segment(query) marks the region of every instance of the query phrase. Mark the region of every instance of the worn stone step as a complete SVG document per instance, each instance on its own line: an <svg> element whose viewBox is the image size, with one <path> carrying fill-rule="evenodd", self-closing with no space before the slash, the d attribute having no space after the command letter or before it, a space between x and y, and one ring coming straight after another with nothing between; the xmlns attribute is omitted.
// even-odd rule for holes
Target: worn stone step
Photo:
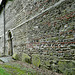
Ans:
<svg viewBox="0 0 75 75"><path fill-rule="evenodd" d="M0 57L0 61L5 63L8 62L13 61L12 57L10 56L8 57Z"/></svg>

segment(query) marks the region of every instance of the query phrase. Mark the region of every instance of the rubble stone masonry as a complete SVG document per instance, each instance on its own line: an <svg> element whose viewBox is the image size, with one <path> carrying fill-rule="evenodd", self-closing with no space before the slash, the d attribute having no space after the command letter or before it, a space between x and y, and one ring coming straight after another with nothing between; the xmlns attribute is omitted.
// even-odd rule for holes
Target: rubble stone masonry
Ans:
<svg viewBox="0 0 75 75"><path fill-rule="evenodd" d="M24 53L28 54L32 59L34 55L37 55L38 62L39 61L40 61L39 66L42 66L48 69L54 69L52 70L57 71L57 65L61 66L60 65L60 61L62 64L62 62L75 61L75 0L13 0L12 2L8 2L6 6L6 53L8 56L8 49L9 49L8 45L9 35L8 37L9 32L8 31L10 30L12 37L12 41L13 53ZM3 50L3 31L1 29L3 26L4 25L0 22L1 25L0 26L1 35L0 40L0 45L1 53ZM0 16L0 20L2 20L2 13ZM38 59L39 57L41 58L39 59ZM61 72L63 72L62 69ZM54 64L55 66L52 65ZM72 66L71 68L73 68Z"/></svg>

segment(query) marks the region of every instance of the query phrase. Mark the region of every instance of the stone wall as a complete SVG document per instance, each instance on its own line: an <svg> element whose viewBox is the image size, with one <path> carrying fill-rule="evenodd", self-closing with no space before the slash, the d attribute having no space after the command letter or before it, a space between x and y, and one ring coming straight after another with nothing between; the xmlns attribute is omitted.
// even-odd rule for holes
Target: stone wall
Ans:
<svg viewBox="0 0 75 75"><path fill-rule="evenodd" d="M3 17L3 11L0 15L0 53L3 53L3 48L4 44L3 46L4 42L3 32L4 34L3 30L4 32L4 28L3 23L4 25L3 20L4 20Z"/></svg>
<svg viewBox="0 0 75 75"><path fill-rule="evenodd" d="M22 26L18 27L18 29L17 28L13 30L13 35L15 40L15 42L14 42L14 50L18 52L19 51L19 52L22 52L25 53L29 55L32 56L32 58L34 58L34 60L32 60L32 63L35 65L36 62L35 61L37 61L36 59L40 60L37 57L39 56L41 61L40 62L39 66L44 66L45 68L47 68L47 69L53 69L53 67L57 68L57 64L61 65L58 63L56 63L60 61L62 63L64 60L67 60L65 61L67 66L68 59L70 62L71 60L75 60L75 27L74 24L75 24L75 20L74 20L75 15L74 14L75 12L74 9L75 9L74 7L74 2L68 2L68 1L64 2L57 6L55 7L50 8L49 10L42 13L43 13L24 23ZM33 57L34 55L33 54L35 54L35 58ZM58 71L55 69L55 71ZM33 61L35 62L34 64ZM37 54L39 54L38 56ZM37 63L39 63L38 61ZM38 66L37 64L36 66ZM62 4L64 4L62 5ZM18 29L20 29L18 30ZM24 40L22 41L22 40ZM37 55L37 57L36 56ZM61 60L63 60L61 61ZM54 66L53 65L54 64ZM18 35L19 34L19 35ZM25 38L26 38L26 39ZM21 41L20 41L21 40ZM17 42L18 41L18 42Z"/></svg>
<svg viewBox="0 0 75 75"><path fill-rule="evenodd" d="M44 67L48 69L54 69L56 72L57 70L53 68L58 68L57 63L60 67L60 61L61 63L65 60L66 60L65 62L71 61L73 60L74 62L75 58L75 1L73 0L26 0L28 1L22 0L14 0L13 2L9 2L6 7L6 40L6 51L8 51L8 30L10 30L12 34L13 51L17 53L25 53L29 55L32 59L32 64L33 62L33 61L37 59L39 64L38 66ZM1 42L3 41L1 40L0 40ZM36 63L35 61L34 65ZM33 57L34 55L34 59ZM71 68L73 68L72 66Z"/></svg>
<svg viewBox="0 0 75 75"><path fill-rule="evenodd" d="M3 26L4 28L3 23L3 19L4 21L3 16L3 11L0 15L0 37L3 33Z"/></svg>
<svg viewBox="0 0 75 75"><path fill-rule="evenodd" d="M54 54L60 57L61 56L63 55L64 56L66 52L70 53L69 50L70 50L69 45L71 44L75 44L74 37L75 39L74 32L75 32L74 27L75 29L74 23L75 25L74 19L75 15L74 14L75 10L74 12L74 6L73 2L69 3L70 2L63 2L63 6L62 4L56 7L52 8L51 9L36 17L31 20L28 21L19 27L17 28L12 30L13 32L14 40L13 38L15 46L15 47L19 46L21 44L23 44L25 48L23 49L20 46L19 48L20 51L22 49L22 51L26 50L33 53L38 53L47 55L47 54L51 53L51 55L55 55ZM25 38L27 39L24 39Z"/></svg>

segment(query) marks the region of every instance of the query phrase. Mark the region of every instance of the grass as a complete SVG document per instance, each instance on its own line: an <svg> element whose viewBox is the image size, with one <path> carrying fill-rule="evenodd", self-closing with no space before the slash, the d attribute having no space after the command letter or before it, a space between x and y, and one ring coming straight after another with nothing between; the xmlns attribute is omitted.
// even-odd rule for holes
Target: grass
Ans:
<svg viewBox="0 0 75 75"><path fill-rule="evenodd" d="M0 75L11 75L9 73L4 70L6 69L0 68Z"/></svg>
<svg viewBox="0 0 75 75"><path fill-rule="evenodd" d="M20 66L19 64L15 65L17 64L4 64L0 65L0 75L41 75L32 69L30 69Z"/></svg>

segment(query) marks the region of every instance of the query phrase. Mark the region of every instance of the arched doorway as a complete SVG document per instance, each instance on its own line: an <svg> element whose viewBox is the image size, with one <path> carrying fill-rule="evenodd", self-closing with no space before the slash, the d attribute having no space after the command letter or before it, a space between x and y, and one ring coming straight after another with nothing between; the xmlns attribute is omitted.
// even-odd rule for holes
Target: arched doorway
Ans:
<svg viewBox="0 0 75 75"><path fill-rule="evenodd" d="M12 40L12 35L10 29L8 32L8 55L12 55L11 56L13 55L13 51Z"/></svg>

